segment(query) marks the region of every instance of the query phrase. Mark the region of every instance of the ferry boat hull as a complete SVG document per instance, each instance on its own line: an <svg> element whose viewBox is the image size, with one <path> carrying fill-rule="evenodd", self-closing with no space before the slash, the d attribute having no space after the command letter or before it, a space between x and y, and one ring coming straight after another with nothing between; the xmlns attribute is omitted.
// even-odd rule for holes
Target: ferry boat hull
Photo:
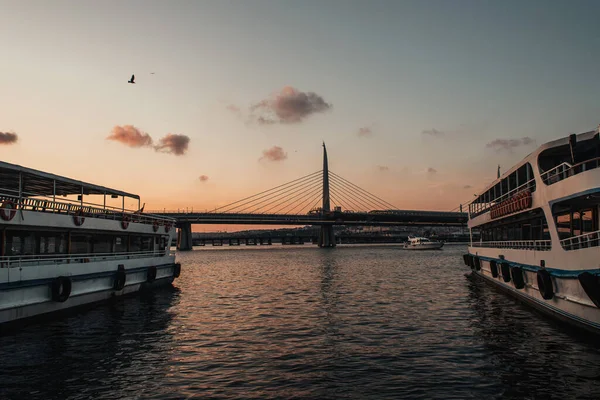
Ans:
<svg viewBox="0 0 600 400"><path fill-rule="evenodd" d="M170 285L179 274L181 266L168 259L167 264L155 265L156 260L144 260L119 261L118 265L113 261L68 264L56 265L52 275L39 270L47 266L4 268L0 269L0 326L6 326L10 323L20 322L26 320L31 320L37 317L65 311L98 302L105 301L121 296L165 285ZM53 292L53 285L59 277L68 279L70 287L68 298L63 301L56 299ZM125 281L123 287L116 286L118 277L119 265L123 266ZM19 277L25 268L29 269L26 274L33 279L14 279Z"/></svg>
<svg viewBox="0 0 600 400"><path fill-rule="evenodd" d="M493 181L469 203L468 209L471 243L463 261L471 267L474 276L479 277L549 315L578 327L600 334L600 208L600 125L596 130L568 136L543 144L517 164Z"/></svg>
<svg viewBox="0 0 600 400"><path fill-rule="evenodd" d="M510 295L543 313L562 322L600 335L600 309L589 299L576 276L565 271L538 268L534 266L510 262L510 268L520 268L523 275L523 287L517 288L513 279L512 271L507 274L511 278L507 283L501 268L497 268L497 276L493 277L491 262L493 261L498 265L506 261L496 258L479 257L470 249L469 257L479 258L479 267L475 261L471 267L473 276L483 280L488 284ZM552 299L545 298L539 287L537 276L540 269L549 272L553 287Z"/></svg>
<svg viewBox="0 0 600 400"><path fill-rule="evenodd" d="M172 283L181 274L181 268L169 246L175 236L175 219L144 213L137 195L0 161L0 329L19 322L70 310L93 303ZM138 208L132 210L124 207L132 201L137 202Z"/></svg>
<svg viewBox="0 0 600 400"><path fill-rule="evenodd" d="M438 250L442 248L444 244L443 242L432 242L428 243L423 243L414 245L409 243L405 244L405 245L404 249L409 250Z"/></svg>

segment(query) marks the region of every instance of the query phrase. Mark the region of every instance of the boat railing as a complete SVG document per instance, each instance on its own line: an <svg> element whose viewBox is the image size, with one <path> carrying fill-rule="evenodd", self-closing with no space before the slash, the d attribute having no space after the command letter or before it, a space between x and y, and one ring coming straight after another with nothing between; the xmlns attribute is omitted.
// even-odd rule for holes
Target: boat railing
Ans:
<svg viewBox="0 0 600 400"><path fill-rule="evenodd" d="M0 268L26 267L28 266L51 265L73 263L85 263L103 261L144 258L155 257L172 256L176 253L170 250L154 250L134 252L93 253L67 254L43 254L6 256L0 257Z"/></svg>
<svg viewBox="0 0 600 400"><path fill-rule="evenodd" d="M551 240L520 240L518 241L497 241L473 242L472 245L474 247L487 247L494 248L515 249L519 249L541 251L546 251L551 249Z"/></svg>
<svg viewBox="0 0 600 400"><path fill-rule="evenodd" d="M20 196L5 190L0 193L0 207L5 207L9 201L17 209L40 212L67 214L74 214L80 211L84 217L118 220L122 220L126 215L133 222L148 224L158 223L159 225L172 224L176 223L174 218L135 211L87 202L75 201L68 199L57 199L52 197L42 196L28 197L27 194Z"/></svg>
<svg viewBox="0 0 600 400"><path fill-rule="evenodd" d="M593 232L587 233L581 235L575 236L560 240L563 249L568 250L574 250L592 247L596 247L600 246L600 231Z"/></svg>
<svg viewBox="0 0 600 400"><path fill-rule="evenodd" d="M471 203L471 206L474 206L474 211L470 212L471 218L482 214L488 211L495 205L501 203L506 200L518 194L527 190L534 191L535 185L535 178L533 178L528 181L517 187L507 192L496 198L490 200L484 203Z"/></svg>
<svg viewBox="0 0 600 400"><path fill-rule="evenodd" d="M567 162L564 162L553 168L541 174L542 181L547 185L553 184L580 173L600 167L600 157L583 161L573 165Z"/></svg>

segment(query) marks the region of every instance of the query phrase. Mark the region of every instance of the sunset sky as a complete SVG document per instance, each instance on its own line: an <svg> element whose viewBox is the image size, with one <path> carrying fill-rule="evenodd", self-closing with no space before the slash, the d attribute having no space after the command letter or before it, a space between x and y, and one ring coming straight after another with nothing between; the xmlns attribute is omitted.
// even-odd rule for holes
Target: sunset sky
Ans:
<svg viewBox="0 0 600 400"><path fill-rule="evenodd" d="M321 169L322 141L327 143L331 170L402 209L452 210L495 177L497 163L506 170L542 143L572 133L595 129L600 122L600 2L596 1L323 1L62 1L0 1L0 159L6 161L140 194L148 209L178 208L211 209ZM136 84L127 83L133 73Z"/></svg>

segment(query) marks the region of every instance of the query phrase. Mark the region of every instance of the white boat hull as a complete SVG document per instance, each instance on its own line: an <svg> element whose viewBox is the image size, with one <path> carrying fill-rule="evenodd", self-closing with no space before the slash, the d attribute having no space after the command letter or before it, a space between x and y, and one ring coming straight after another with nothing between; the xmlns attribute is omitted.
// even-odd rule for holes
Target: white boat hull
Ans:
<svg viewBox="0 0 600 400"><path fill-rule="evenodd" d="M510 294L552 317L587 330L600 333L600 310L588 297L577 279L570 275L567 271L551 270L551 277L554 294L552 299L544 299L538 286L536 270L541 269L531 265L508 262L512 266L518 266L522 268L523 273L524 287L520 289L516 288L512 278L509 282L505 282L500 268L498 268L498 276L494 277L491 270L490 261L487 257L481 257L480 262L480 268L472 268L472 273L494 286ZM499 259L493 259L498 263L503 261Z"/></svg>
<svg viewBox="0 0 600 400"><path fill-rule="evenodd" d="M428 243L424 243L413 245L410 244L406 244L404 248L407 250L437 250L442 248L444 244L445 243L439 242L432 242Z"/></svg>
<svg viewBox="0 0 600 400"><path fill-rule="evenodd" d="M144 288L157 286L172 283L175 278L175 269L174 256L163 256L137 259L117 260L92 262L5 268L0 268L0 324L11 323L50 313L62 311L92 303L136 292ZM63 303L52 299L52 283L58 276L67 277L72 281L72 288L69 296ZM123 264L126 278L124 287L119 290L115 290L115 280L118 266ZM150 282L148 278L148 271L151 267L156 267L156 278Z"/></svg>

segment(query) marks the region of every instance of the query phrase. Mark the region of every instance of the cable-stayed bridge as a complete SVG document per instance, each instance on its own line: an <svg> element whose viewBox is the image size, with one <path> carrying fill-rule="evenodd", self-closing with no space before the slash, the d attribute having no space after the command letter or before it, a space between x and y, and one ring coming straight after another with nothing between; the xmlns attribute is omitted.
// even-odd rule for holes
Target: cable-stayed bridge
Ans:
<svg viewBox="0 0 600 400"><path fill-rule="evenodd" d="M319 247L335 247L335 240L333 230L334 225L382 226L387 225L424 225L465 226L467 219L467 213L408 210L400 210L392 204L348 181L328 168L327 151L323 143L323 169L286 183L220 207L209 212L177 211L149 211L154 214L165 215L176 218L179 231L177 244L178 250L191 250L192 246L191 224L242 224L265 225L316 225L321 227L318 241Z"/></svg>

